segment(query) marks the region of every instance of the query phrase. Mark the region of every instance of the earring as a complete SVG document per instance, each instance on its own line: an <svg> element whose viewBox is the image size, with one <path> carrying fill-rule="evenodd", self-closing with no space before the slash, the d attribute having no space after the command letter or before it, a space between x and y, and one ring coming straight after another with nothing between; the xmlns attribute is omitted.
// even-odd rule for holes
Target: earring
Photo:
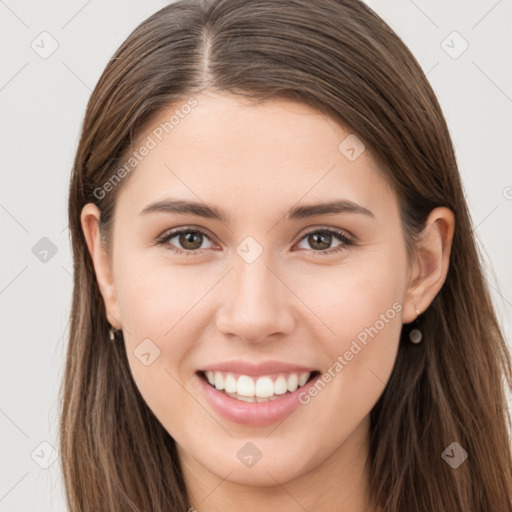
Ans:
<svg viewBox="0 0 512 512"><path fill-rule="evenodd" d="M412 329L409 333L409 338L412 343L417 344L421 342L422 340L422 332L418 329ZM421 313L418 309L416 309L415 307L416 314L417 312L418 318Z"/></svg>
<svg viewBox="0 0 512 512"><path fill-rule="evenodd" d="M115 340L115 335L117 330L115 330L111 325L109 332L109 338L111 341Z"/></svg>

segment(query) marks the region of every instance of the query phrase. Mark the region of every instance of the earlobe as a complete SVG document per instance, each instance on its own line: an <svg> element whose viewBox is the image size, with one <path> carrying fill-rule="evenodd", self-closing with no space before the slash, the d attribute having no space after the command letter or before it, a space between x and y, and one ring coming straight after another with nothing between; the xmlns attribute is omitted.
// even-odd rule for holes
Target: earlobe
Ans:
<svg viewBox="0 0 512 512"><path fill-rule="evenodd" d="M120 315L116 292L109 258L105 249L101 242L99 227L100 212L97 206L92 203L88 203L83 208L81 214L81 224L88 250L92 260L99 288L105 304L107 319L112 326L117 329L121 329Z"/></svg>
<svg viewBox="0 0 512 512"><path fill-rule="evenodd" d="M422 234L416 245L415 258L411 275L402 317L404 323L410 323L418 316L417 311L425 312L441 289L448 273L450 256L455 226L455 219L452 211L445 207L440 207L431 211Z"/></svg>

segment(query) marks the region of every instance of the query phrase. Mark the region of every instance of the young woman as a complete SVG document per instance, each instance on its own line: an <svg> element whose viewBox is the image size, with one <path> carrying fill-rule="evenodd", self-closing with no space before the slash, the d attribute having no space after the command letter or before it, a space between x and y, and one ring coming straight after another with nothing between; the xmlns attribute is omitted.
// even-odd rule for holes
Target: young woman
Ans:
<svg viewBox="0 0 512 512"><path fill-rule="evenodd" d="M512 386L511 359L495 315L477 251L451 140L440 106L417 61L394 32L370 8L356 0L181 0L164 8L139 25L110 60L89 101L71 179L68 214L74 255L74 289L61 421L61 453L69 511L313 511L317 512L512 511L510 424L504 385Z"/></svg>

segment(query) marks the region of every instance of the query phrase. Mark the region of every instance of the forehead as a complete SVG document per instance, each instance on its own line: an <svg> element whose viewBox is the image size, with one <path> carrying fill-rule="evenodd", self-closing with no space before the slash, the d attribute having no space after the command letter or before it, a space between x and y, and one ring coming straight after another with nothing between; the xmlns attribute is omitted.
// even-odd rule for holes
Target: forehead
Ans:
<svg viewBox="0 0 512 512"><path fill-rule="evenodd" d="M191 103L184 100L160 111L140 134L134 146L135 151L145 145L151 147L140 160L118 199L132 209L140 209L148 203L171 195L218 205L228 211L232 208L244 208L246 214L261 213L275 206L290 206L304 197L305 202L317 200L332 200L341 197L360 203L372 204L377 200L394 202L394 195L377 171L375 164L360 142L349 130L307 105L288 100L275 99L256 104L238 96L208 93L194 96L195 107L183 108ZM357 158L353 158L354 152L347 154L346 149L355 148Z"/></svg>

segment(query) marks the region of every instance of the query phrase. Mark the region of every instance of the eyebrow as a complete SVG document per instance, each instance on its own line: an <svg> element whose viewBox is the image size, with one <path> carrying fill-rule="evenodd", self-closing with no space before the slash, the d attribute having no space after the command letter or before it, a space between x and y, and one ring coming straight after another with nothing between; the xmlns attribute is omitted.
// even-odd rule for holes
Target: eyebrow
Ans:
<svg viewBox="0 0 512 512"><path fill-rule="evenodd" d="M170 213L187 214L207 218L215 219L228 224L231 217L221 209L200 202L180 200L166 199L152 203L143 209L140 214L145 215L156 212L161 213ZM368 209L349 200L342 199L333 201L316 204L296 206L289 209L285 215L285 220L297 220L320 215L324 215L344 213L356 213L365 215L371 217L375 215Z"/></svg>

